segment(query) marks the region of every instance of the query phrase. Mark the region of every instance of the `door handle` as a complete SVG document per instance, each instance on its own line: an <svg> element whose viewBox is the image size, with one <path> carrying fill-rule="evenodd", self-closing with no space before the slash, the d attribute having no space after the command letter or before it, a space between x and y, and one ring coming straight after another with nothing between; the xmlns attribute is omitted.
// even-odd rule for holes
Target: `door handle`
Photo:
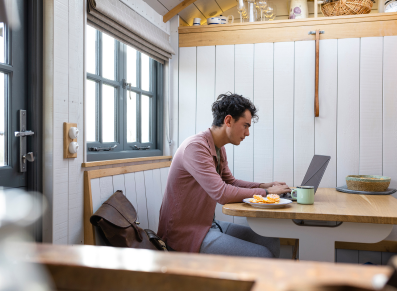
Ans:
<svg viewBox="0 0 397 291"><path fill-rule="evenodd" d="M15 133L15 137L21 137L34 135L34 132L33 132L29 130L27 131L21 131L23 132L16 131Z"/></svg>
<svg viewBox="0 0 397 291"><path fill-rule="evenodd" d="M27 136L31 136L34 135L34 131L26 130L26 120L27 114L26 110L19 110L19 130L21 131L16 131L15 133L15 137L20 137L19 144L19 156L20 172L26 172L27 168L27 164L26 166L27 161L32 162L35 160L34 156L32 152L27 152Z"/></svg>
<svg viewBox="0 0 397 291"><path fill-rule="evenodd" d="M26 154L22 156L22 158L24 161L25 164L27 159L28 162L32 162L36 159L35 158L33 154L33 152L30 152L26 153Z"/></svg>

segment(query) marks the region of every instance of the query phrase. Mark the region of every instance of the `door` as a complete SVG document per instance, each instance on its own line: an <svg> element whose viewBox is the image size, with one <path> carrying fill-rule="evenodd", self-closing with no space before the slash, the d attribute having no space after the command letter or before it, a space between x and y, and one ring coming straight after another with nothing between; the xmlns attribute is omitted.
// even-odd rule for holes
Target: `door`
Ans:
<svg viewBox="0 0 397 291"><path fill-rule="evenodd" d="M25 136L17 137L14 132L18 132L30 129L28 124L24 125L20 123L20 116L25 120L33 112L19 110L27 110L27 73L28 69L27 58L27 35L26 30L27 19L26 6L23 0L13 1L9 1L5 0L0 2L2 12L0 22L0 186L7 187L27 187L27 173L26 169L21 169L20 147L20 138L26 141L33 137Z"/></svg>

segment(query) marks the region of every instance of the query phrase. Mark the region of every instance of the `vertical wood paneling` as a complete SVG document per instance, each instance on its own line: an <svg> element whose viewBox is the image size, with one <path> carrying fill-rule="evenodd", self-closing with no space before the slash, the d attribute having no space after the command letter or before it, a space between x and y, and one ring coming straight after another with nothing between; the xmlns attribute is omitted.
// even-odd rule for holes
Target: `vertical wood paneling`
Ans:
<svg viewBox="0 0 397 291"><path fill-rule="evenodd" d="M179 145L187 138L195 134L196 106L196 47L188 47L186 48L180 48L179 51L179 141Z"/></svg>
<svg viewBox="0 0 397 291"><path fill-rule="evenodd" d="M359 251L358 262L360 264L364 264L368 262L369 262L376 265L381 265L382 263L382 252L370 251Z"/></svg>
<svg viewBox="0 0 397 291"><path fill-rule="evenodd" d="M235 45L235 92L253 101L253 85L254 81L253 76L254 52L254 45L252 44ZM250 129L250 135L246 137L239 145L234 147L234 176L238 179L249 181L253 181L253 159L254 161L253 152L253 125Z"/></svg>
<svg viewBox="0 0 397 291"><path fill-rule="evenodd" d="M168 167L166 168L162 168L160 169L161 187L161 195L163 196L165 192L168 178L169 170L170 168Z"/></svg>
<svg viewBox="0 0 397 291"><path fill-rule="evenodd" d="M390 186L392 188L397 188L397 152L396 148L397 142L397 84L395 77L397 74L397 56L395 53L397 46L397 36L385 36L384 39L383 84L383 175L387 176L392 178Z"/></svg>
<svg viewBox="0 0 397 291"><path fill-rule="evenodd" d="M157 199L155 192L154 182L153 175L153 170L146 170L148 171L144 171L144 176L146 195L147 207L148 215L149 229L153 230L153 231L157 232L158 224L158 211L156 211L157 205L157 204L155 200ZM138 195L142 194L138 192Z"/></svg>
<svg viewBox="0 0 397 291"><path fill-rule="evenodd" d="M319 116L315 118L315 154L331 156L331 159L325 172L319 187L336 187L337 163L337 155L336 151L337 147L337 107L338 87L337 83L338 73L338 40L320 40L319 67L319 103L320 107Z"/></svg>
<svg viewBox="0 0 397 291"><path fill-rule="evenodd" d="M125 179L125 175L116 175L114 176L113 177L113 193L119 190L123 191L123 194L126 195L125 182L124 177Z"/></svg>
<svg viewBox="0 0 397 291"><path fill-rule="evenodd" d="M93 213L95 213L102 204L100 196L100 187L99 178L95 178L97 179L91 179L91 187L92 197L93 209Z"/></svg>
<svg viewBox="0 0 397 291"><path fill-rule="evenodd" d="M274 181L273 176L273 43L264 43L262 44L255 44L254 63L254 96L253 100L255 105L258 110L258 114L259 118L258 122L253 124L254 132L255 130L254 143L254 181L259 183L264 182L269 182Z"/></svg>
<svg viewBox="0 0 397 291"><path fill-rule="evenodd" d="M223 46L216 46L216 66L215 99L221 94L228 92L234 93L235 89L234 78L234 63L235 45L225 45ZM234 173L234 146L228 143L225 147L228 163L228 165L232 173Z"/></svg>
<svg viewBox="0 0 397 291"><path fill-rule="evenodd" d="M345 176L359 173L359 151L360 153L359 135L360 131L359 126L359 102L360 60L358 52L360 51L360 39L340 39L338 42L338 100L337 131L337 186L346 185Z"/></svg>
<svg viewBox="0 0 397 291"><path fill-rule="evenodd" d="M211 106L214 101L215 97L215 46L207 46L205 47L197 47L197 96L196 133L203 131L211 127L212 121L212 115Z"/></svg>
<svg viewBox="0 0 397 291"><path fill-rule="evenodd" d="M360 67L360 163L359 174L376 175L382 175L382 98L382 93L383 41L383 37L361 38Z"/></svg>
<svg viewBox="0 0 397 291"><path fill-rule="evenodd" d="M126 197L132 204L135 208L137 211L137 197L135 181L135 173L129 173L124 175L125 177L125 192Z"/></svg>
<svg viewBox="0 0 397 291"><path fill-rule="evenodd" d="M386 252L382 252L381 256L382 258L382 265L387 265L391 257L396 256L397 254L395 253Z"/></svg>
<svg viewBox="0 0 397 291"><path fill-rule="evenodd" d="M144 172L136 172L135 175L135 182L137 197L137 205L136 209L138 214L138 220L140 223L140 227L144 229L149 227L149 224L147 214L147 207L146 196L145 181Z"/></svg>
<svg viewBox="0 0 397 291"><path fill-rule="evenodd" d="M109 177L105 177L99 178L100 188L100 194L101 204L105 202L113 193L113 181L112 176L107 176Z"/></svg>
<svg viewBox="0 0 397 291"><path fill-rule="evenodd" d="M157 233L159 221L159 215L162 202L163 194L162 196L162 191L161 176L160 169L153 169L153 186L154 194L153 196L155 197L153 201L149 201L149 202L154 204L154 213L149 213L149 216L154 216L155 218L156 228L152 230Z"/></svg>
<svg viewBox="0 0 397 291"><path fill-rule="evenodd" d="M274 43L274 180L286 182L288 186L293 186L294 177L293 176L293 163L294 159L293 154L293 131L294 77L294 42Z"/></svg>
<svg viewBox="0 0 397 291"><path fill-rule="evenodd" d="M301 185L302 182L308 168L313 157L314 151L314 112L313 105L314 101L315 75L315 41L297 41L295 44L295 60L294 103L294 138L293 142L294 146L294 180L293 185Z"/></svg>
<svg viewBox="0 0 397 291"><path fill-rule="evenodd" d="M340 249L336 249L336 262L339 263L346 263L357 264L358 262L358 250L350 250Z"/></svg>

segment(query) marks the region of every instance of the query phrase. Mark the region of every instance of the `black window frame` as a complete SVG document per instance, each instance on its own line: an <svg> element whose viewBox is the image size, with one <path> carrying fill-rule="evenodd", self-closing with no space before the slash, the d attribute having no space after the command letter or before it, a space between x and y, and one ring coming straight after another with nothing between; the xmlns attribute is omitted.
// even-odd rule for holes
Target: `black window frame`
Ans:
<svg viewBox="0 0 397 291"><path fill-rule="evenodd" d="M150 57L150 81L151 91L145 91L141 89L141 57L142 53L137 50L136 75L136 87L132 87L127 80L127 45L115 39L115 81L102 77L102 32L96 29L96 74L87 72L86 81L90 80L96 82L96 136L97 142L87 141L87 161L94 161L118 159L141 157L159 156L163 154L163 127L162 123L163 101L162 91L163 87L163 65ZM109 85L115 87L115 142L102 142L102 122L101 118L102 110L102 102L101 98L103 85ZM127 100L129 97L129 89L133 93L137 93L137 114L136 119L137 133L137 141L128 143L127 140ZM149 96L151 101L150 110L150 142L146 143L140 142L141 138L141 101L142 95ZM90 151L89 148L96 147L110 147L116 145L118 146L110 151ZM133 149L133 146L142 147L150 146L150 149L142 150Z"/></svg>

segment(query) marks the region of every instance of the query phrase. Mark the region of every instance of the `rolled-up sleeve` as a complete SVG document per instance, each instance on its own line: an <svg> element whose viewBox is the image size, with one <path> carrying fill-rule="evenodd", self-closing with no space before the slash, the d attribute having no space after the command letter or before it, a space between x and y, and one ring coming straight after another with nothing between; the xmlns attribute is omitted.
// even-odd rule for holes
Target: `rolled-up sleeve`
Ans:
<svg viewBox="0 0 397 291"><path fill-rule="evenodd" d="M224 173L221 178L215 169L212 155L206 147L198 143L191 143L185 148L183 164L185 168L194 178L212 199L214 199L217 203L224 204L236 202L241 202L245 198L251 197L255 194L266 196L266 192L264 189L258 188L259 184L236 180L231 173L226 162L227 172L229 173Z"/></svg>

